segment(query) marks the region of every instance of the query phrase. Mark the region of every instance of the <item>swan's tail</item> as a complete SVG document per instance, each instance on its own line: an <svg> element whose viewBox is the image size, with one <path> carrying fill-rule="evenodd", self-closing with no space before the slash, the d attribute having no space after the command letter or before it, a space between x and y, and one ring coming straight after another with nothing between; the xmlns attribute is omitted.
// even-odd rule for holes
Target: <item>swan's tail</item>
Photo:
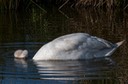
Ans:
<svg viewBox="0 0 128 84"><path fill-rule="evenodd" d="M117 47L121 46L124 42L125 40L121 41L116 43Z"/></svg>
<svg viewBox="0 0 128 84"><path fill-rule="evenodd" d="M124 43L125 40L121 41L116 43L117 47L116 47L112 49L107 53L106 52L105 56L109 56L112 55L115 50Z"/></svg>

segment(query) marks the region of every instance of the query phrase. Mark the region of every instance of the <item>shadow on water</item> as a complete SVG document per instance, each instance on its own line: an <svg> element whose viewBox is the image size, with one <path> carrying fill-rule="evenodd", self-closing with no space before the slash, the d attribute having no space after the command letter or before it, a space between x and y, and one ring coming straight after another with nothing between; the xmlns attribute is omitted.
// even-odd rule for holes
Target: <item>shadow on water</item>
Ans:
<svg viewBox="0 0 128 84"><path fill-rule="evenodd" d="M127 59L128 53L128 49L127 45L128 27L128 16L127 12L122 11L118 10L112 11L108 10L86 9L76 10L72 9L66 10L68 8L64 8L58 11L56 8L52 8L48 10L47 9L47 13L45 13L39 9L37 9L33 8L33 9L23 13L5 12L0 13L0 68L0 82L4 84L4 83L8 84L8 82L17 83L17 82L28 83L28 81L32 83L37 83L41 82L45 83L60 83L60 81L54 81L57 80L64 80L66 81L61 81L61 83L73 83L74 80L76 84L77 83L90 83L95 84L95 82L100 83L104 83L115 84L120 83L122 84L127 83L128 79L128 57ZM84 32L112 41L110 42L115 42L120 41L124 39L126 40L124 44L112 55L112 60L113 58L116 63L116 65L111 65L112 61L104 59L100 60L80 61L44 61L34 62L30 60L41 46L59 36L70 33L74 33L72 32ZM30 58L27 60L21 60L13 59L13 54L15 50L20 49L26 49L28 50L30 54L29 53ZM69 82L67 78L71 78ZM51 82L46 80L52 80Z"/></svg>

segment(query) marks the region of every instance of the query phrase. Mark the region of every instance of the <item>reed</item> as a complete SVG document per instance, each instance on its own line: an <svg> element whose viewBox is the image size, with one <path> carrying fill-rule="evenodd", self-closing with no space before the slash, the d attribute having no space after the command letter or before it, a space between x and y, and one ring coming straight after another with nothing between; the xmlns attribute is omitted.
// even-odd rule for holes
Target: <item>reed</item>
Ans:
<svg viewBox="0 0 128 84"><path fill-rule="evenodd" d="M69 3L71 6L72 8L73 4L76 8L81 7L91 7L98 8L96 7L101 8L101 7L104 8L113 8L118 7L126 9L128 6L128 1L126 0L56 0L60 2L60 1L64 3L59 7L59 9L63 7L61 6L63 6Z"/></svg>
<svg viewBox="0 0 128 84"><path fill-rule="evenodd" d="M0 0L1 8L2 9L17 9L19 5L20 1L21 0Z"/></svg>
<svg viewBox="0 0 128 84"><path fill-rule="evenodd" d="M117 1L118 0L79 0L76 5L77 6L82 5L88 7L92 6L95 7L103 7L104 6L110 8L118 4Z"/></svg>
<svg viewBox="0 0 128 84"><path fill-rule="evenodd" d="M27 6L28 8L28 6L30 3L35 5L39 7L39 4L45 4L52 3L53 5L56 4L59 6L58 9L64 8L63 7L68 5L69 6L78 8L81 7L89 7L98 8L96 7L101 8L113 8L117 7L127 9L128 7L128 1L126 0L48 0L48 1L46 0L47 3L45 3L45 0L44 1L44 2L40 0L0 0L0 9L10 9L8 10L15 9L13 10L22 9L20 8L25 9ZM36 4L34 3L37 2Z"/></svg>
<svg viewBox="0 0 128 84"><path fill-rule="evenodd" d="M21 9L25 8L27 4L30 0L0 0L0 9L3 10L14 10Z"/></svg>

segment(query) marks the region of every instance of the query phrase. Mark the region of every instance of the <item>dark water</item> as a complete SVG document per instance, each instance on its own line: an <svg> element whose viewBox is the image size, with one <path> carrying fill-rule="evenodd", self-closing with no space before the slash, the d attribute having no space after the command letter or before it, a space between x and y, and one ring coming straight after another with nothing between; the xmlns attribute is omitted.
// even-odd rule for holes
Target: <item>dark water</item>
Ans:
<svg viewBox="0 0 128 84"><path fill-rule="evenodd" d="M127 46L128 26L128 16L127 12L119 10L112 11L108 10L84 9L79 10L67 8L62 10L58 10L53 7L52 8L46 9L47 13L37 8L37 9L34 8L25 12L1 12L0 15L0 84L56 84L128 84L128 50ZM85 32L108 40L112 42L116 42L125 39L125 43L113 54L111 58L106 58L90 60L82 61L36 61L30 60L33 56L40 47L46 43L59 36L74 32ZM18 49L27 49L29 52L29 58L26 60L14 59L13 56L14 51Z"/></svg>

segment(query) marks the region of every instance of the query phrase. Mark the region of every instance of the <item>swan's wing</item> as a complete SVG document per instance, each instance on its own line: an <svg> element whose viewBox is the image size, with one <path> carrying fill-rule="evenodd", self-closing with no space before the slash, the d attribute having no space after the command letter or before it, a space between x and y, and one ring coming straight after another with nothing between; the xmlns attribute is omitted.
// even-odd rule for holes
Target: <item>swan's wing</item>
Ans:
<svg viewBox="0 0 128 84"><path fill-rule="evenodd" d="M100 38L88 35L89 34L75 34L73 35L72 33L71 35L67 35L62 37L60 37L56 39L52 42L54 45L55 49L57 49L61 51L62 50L77 50L80 49L78 50L83 49L92 50L90 49L95 50L100 50L106 48L111 48L115 46L114 44L110 42Z"/></svg>
<svg viewBox="0 0 128 84"><path fill-rule="evenodd" d="M112 43L103 39L97 37L91 36L87 39L87 44L88 48L94 49L98 49L96 50L101 49L108 48L112 48L116 45Z"/></svg>
<svg viewBox="0 0 128 84"><path fill-rule="evenodd" d="M83 47L83 43L86 44L86 39L90 36L87 34L83 34L80 33L76 34L66 35L58 38L52 41L52 43L53 43L55 48L59 50L75 50L80 47ZM86 46L85 44L84 47Z"/></svg>

